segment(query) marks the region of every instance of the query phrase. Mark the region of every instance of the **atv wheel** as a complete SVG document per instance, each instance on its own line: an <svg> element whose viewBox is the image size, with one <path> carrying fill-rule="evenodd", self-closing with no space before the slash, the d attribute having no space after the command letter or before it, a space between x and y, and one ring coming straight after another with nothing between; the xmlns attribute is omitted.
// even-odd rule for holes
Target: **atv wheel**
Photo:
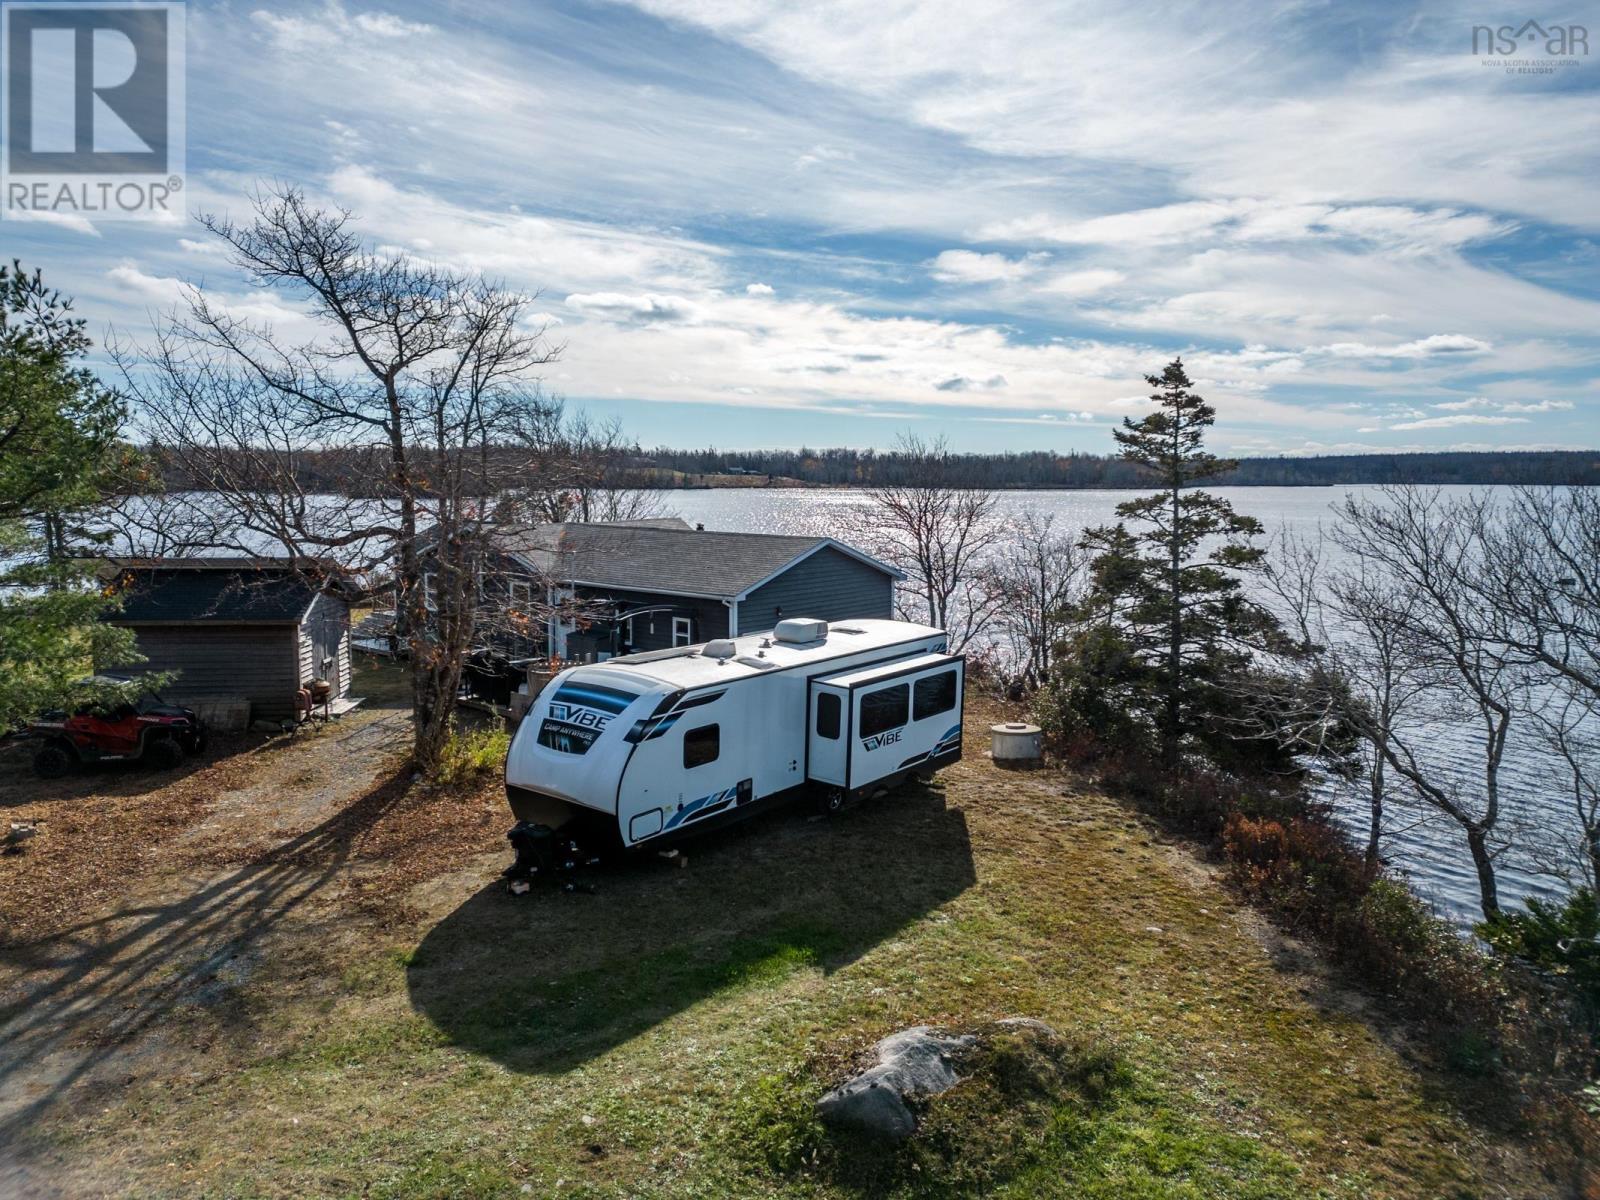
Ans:
<svg viewBox="0 0 1600 1200"><path fill-rule="evenodd" d="M184 754L183 748L174 738L162 737L151 741L146 746L142 757L145 762L157 769L163 770L175 768L183 762Z"/></svg>
<svg viewBox="0 0 1600 1200"><path fill-rule="evenodd" d="M75 761L72 755L60 745L47 745L37 752L33 760L33 770L38 777L45 779L56 779L67 775L71 770Z"/></svg>

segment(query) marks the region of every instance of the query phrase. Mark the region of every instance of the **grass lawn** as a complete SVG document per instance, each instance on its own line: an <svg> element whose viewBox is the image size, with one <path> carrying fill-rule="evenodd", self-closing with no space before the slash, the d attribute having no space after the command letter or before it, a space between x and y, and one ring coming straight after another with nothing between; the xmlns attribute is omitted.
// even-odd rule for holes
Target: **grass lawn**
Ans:
<svg viewBox="0 0 1600 1200"><path fill-rule="evenodd" d="M937 778L828 821L782 813L689 844L686 868L650 858L594 878L594 893L506 896L494 876L508 858L489 831L375 909L335 879L253 940L245 961L168 1005L147 1038L155 1062L44 1111L11 1139L30 1187L76 1195L280 1197L717 1196L1405 1197L1548 1196L1557 1191L1513 1133L1496 1125L1486 1084L1426 1069L1399 1029L1385 1029L1307 953L1243 910L1186 849L1165 844L1137 816L1059 773L1002 773L981 756L985 714L969 713L968 760ZM960 1029L1009 1015L1051 1023L1068 1045L1042 1083L999 1062L927 1106L920 1134L899 1150L865 1146L824 1133L810 1107L881 1035L917 1022ZM494 806L497 779L472 794L436 798L435 805ZM350 861L367 898L386 863ZM430 801L415 787L381 822Z"/></svg>

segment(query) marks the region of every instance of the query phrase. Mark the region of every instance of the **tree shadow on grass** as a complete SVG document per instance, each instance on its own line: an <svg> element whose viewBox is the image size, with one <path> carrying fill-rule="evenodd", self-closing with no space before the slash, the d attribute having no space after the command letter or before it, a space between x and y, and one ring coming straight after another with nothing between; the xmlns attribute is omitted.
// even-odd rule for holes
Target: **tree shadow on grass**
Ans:
<svg viewBox="0 0 1600 1200"><path fill-rule="evenodd" d="M834 820L811 820L798 810L763 818L684 844L691 863L682 870L651 856L634 857L596 877L595 894L543 892L515 899L497 883L480 890L427 934L407 967L411 1002L458 1045L522 1072L558 1073L587 1062L713 994L780 979L796 970L815 967L831 973L964 892L976 879L965 816L945 807L938 787L913 785Z"/></svg>
<svg viewBox="0 0 1600 1200"><path fill-rule="evenodd" d="M0 962L18 981L0 1008L0 1150L19 1140L39 1116L82 1084L130 1079L126 1067L136 1065L145 1039L186 1009L224 1003L264 953L263 942L290 915L332 882L350 860L360 837L407 793L409 770L383 778L319 825L266 851L244 865L177 900L129 908L71 927L38 942L0 945ZM230 1021L249 1021L249 1013L229 1011Z"/></svg>

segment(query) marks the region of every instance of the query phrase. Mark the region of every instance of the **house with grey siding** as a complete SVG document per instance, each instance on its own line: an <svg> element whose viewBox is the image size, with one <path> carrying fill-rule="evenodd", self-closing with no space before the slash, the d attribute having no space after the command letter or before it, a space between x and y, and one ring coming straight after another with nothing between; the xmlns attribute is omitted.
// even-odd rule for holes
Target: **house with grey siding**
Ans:
<svg viewBox="0 0 1600 1200"><path fill-rule="evenodd" d="M287 720L297 714L297 694L319 680L327 680L333 700L346 696L350 688L350 613L338 573L325 564L282 558L216 558L178 559L112 559L103 570L109 587L120 593L121 605L105 619L133 631L142 663L97 663L97 669L125 673L172 672L176 677L162 691L166 697L209 711L239 710L240 701L248 705L247 719Z"/></svg>
<svg viewBox="0 0 1600 1200"><path fill-rule="evenodd" d="M492 530L490 562L480 589L487 605L515 604L537 592L549 604L570 596L587 615L582 623L550 620L541 646L505 647L510 653L551 653L565 659L588 660L766 630L785 617L805 616L831 621L894 617L894 586L903 577L896 569L834 538L703 530L675 518L634 522L503 525Z"/></svg>

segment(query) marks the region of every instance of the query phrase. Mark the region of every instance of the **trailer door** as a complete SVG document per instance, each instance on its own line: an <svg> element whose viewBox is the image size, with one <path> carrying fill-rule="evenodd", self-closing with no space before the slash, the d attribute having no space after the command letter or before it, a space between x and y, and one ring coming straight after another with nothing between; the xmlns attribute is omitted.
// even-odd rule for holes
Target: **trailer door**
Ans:
<svg viewBox="0 0 1600 1200"><path fill-rule="evenodd" d="M847 767L850 732L847 725L850 697L849 689L813 681L811 688L807 750L807 777L815 782L844 787Z"/></svg>

